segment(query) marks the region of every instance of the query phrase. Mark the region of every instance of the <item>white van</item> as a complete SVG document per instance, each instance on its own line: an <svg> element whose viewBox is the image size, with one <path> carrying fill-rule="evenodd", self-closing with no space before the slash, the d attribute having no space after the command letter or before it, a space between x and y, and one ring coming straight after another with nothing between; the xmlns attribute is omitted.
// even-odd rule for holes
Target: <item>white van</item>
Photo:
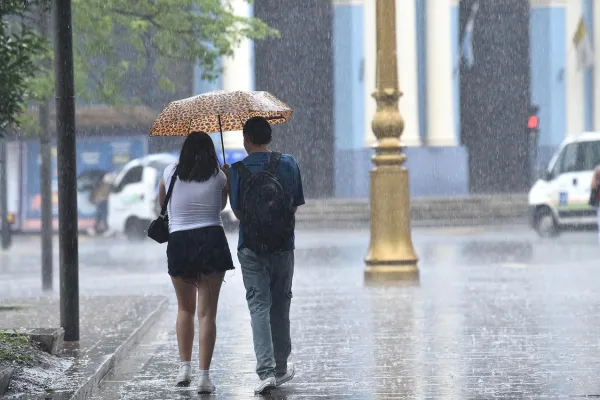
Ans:
<svg viewBox="0 0 600 400"><path fill-rule="evenodd" d="M157 218L160 212L158 205L158 187L165 167L179 159L175 155L168 153L159 153L132 160L115 173L115 177L108 204L108 226L113 233L124 234L131 240L139 240L146 237L146 231L151 221ZM224 225L230 227L234 226L236 219L228 203L222 214Z"/></svg>
<svg viewBox="0 0 600 400"><path fill-rule="evenodd" d="M576 228L591 227L597 224L596 212L588 203L590 195L593 172L596 166L600 165L600 132L586 132L575 137L567 138L562 144L551 160L547 169L530 190L528 199L530 223L540 236L547 237L556 236L563 228Z"/></svg>

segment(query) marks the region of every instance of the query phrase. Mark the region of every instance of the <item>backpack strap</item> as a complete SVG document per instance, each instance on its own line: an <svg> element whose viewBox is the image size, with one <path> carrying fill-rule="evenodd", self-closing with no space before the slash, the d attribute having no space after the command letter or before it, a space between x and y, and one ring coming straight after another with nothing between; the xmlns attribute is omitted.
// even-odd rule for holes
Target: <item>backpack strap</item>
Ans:
<svg viewBox="0 0 600 400"><path fill-rule="evenodd" d="M238 184L239 196L239 204L242 205L244 200L244 191L247 184L253 175L250 171L242 161L239 161L233 164L232 163L232 168L236 170L239 176Z"/></svg>
<svg viewBox="0 0 600 400"><path fill-rule="evenodd" d="M246 166L242 161L239 161L231 165L233 166L231 167L235 168L240 176L241 180L248 180L252 175L248 168Z"/></svg>
<svg viewBox="0 0 600 400"><path fill-rule="evenodd" d="M267 172L274 173L277 166L281 158L282 154L277 152L272 152L271 154L270 152L269 163L267 168Z"/></svg>

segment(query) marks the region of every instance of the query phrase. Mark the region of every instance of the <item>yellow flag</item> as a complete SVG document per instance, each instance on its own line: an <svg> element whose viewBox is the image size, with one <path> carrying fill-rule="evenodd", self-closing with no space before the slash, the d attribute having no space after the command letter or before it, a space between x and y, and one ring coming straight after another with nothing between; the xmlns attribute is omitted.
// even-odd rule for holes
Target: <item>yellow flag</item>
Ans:
<svg viewBox="0 0 600 400"><path fill-rule="evenodd" d="M586 24L583 17L581 17L577 28L572 40L575 47L577 51L578 62L578 66L580 70L590 67L594 64L594 56L590 38Z"/></svg>

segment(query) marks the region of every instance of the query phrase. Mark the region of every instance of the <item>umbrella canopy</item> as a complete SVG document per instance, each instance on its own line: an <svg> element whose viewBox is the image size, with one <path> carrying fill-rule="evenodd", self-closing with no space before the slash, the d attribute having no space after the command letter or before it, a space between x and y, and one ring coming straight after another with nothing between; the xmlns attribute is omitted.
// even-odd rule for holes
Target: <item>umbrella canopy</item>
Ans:
<svg viewBox="0 0 600 400"><path fill-rule="evenodd" d="M244 123L251 117L260 116L265 118L272 124L287 123L293 111L283 102L268 92L236 91L232 92L224 91L214 91L178 101L171 102L159 116L154 123L149 136L186 136L193 131L202 131L211 133L242 130Z"/></svg>

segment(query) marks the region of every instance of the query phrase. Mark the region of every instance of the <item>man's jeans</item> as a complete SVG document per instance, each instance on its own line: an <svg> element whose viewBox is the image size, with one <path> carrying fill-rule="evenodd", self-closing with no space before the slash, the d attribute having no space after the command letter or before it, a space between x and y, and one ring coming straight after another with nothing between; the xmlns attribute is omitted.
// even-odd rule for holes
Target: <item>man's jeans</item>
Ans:
<svg viewBox="0 0 600 400"><path fill-rule="evenodd" d="M241 266L248 305L250 311L254 345L257 362L256 372L261 380L277 375L285 374L287 370L287 361L291 351L291 343L289 314L292 295L292 283L294 268L294 250L266 255L257 255L245 247L238 252L238 256Z"/></svg>

